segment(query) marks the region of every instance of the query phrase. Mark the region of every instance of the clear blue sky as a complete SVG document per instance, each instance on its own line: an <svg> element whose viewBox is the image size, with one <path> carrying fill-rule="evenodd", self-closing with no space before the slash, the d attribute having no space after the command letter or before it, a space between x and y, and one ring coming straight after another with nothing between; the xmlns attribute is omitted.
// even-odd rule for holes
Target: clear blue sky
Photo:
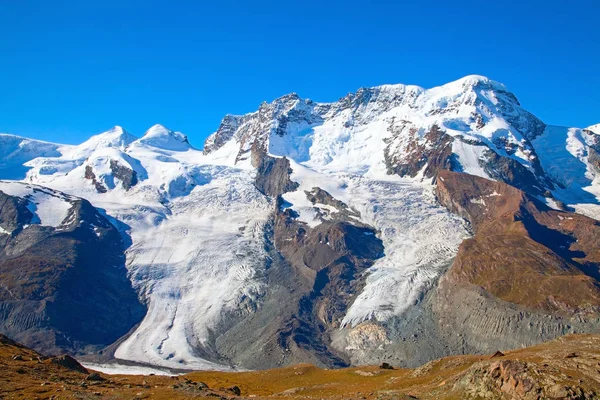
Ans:
<svg viewBox="0 0 600 400"><path fill-rule="evenodd" d="M194 145L201 148L203 139L217 128L224 114L254 112L260 103L293 91L317 101L332 101L360 87L389 83L405 83L431 87L471 74L480 74L505 83L528 109L548 123L584 127L600 121L600 0L411 1L248 1L71 0L0 0L0 131L54 141L77 144L89 136L119 124L138 136L156 122L187 134Z"/></svg>

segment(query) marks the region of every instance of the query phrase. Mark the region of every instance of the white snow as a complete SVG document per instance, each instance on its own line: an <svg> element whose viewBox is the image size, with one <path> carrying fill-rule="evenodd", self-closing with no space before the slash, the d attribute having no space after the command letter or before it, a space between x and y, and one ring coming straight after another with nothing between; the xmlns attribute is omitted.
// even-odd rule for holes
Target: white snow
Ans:
<svg viewBox="0 0 600 400"><path fill-rule="evenodd" d="M172 200L168 214L149 210L128 210L120 217L131 224L133 245L127 253L128 265L135 286L149 301L147 314L139 327L115 352L117 358L185 369L227 369L196 357L193 349L197 343L207 345L210 333L227 312L233 312L243 306L242 301L258 302L264 291L263 273L266 263L263 241L265 224L273 203L257 191L251 183L251 172L227 169L214 176L210 182L196 188L187 196ZM140 213L146 217L136 221L131 218L140 218Z"/></svg>
<svg viewBox="0 0 600 400"><path fill-rule="evenodd" d="M480 198L476 199L470 199L470 202L473 204L482 205L480 206L486 207L486 204L484 199Z"/></svg>
<svg viewBox="0 0 600 400"><path fill-rule="evenodd" d="M539 157L540 163L547 174L564 187L558 187L552 192L555 198L573 206L578 210L586 210L581 212L594 218L600 215L600 177L596 176L587 159L587 149L592 139L590 135L581 129L556 126L548 126L543 134L532 141Z"/></svg>
<svg viewBox="0 0 600 400"><path fill-rule="evenodd" d="M464 172L473 175L487 178L488 176L484 169L479 161L484 159L484 153L487 147L481 146L475 146L467 144L461 141L454 141L452 145L452 149L462 167L462 172Z"/></svg>
<svg viewBox="0 0 600 400"><path fill-rule="evenodd" d="M462 240L469 236L463 220L449 213L436 203L430 186L415 183L408 180L388 181L377 181L357 177L347 181L348 187L347 203L361 212L361 220L376 228L384 245L385 256L375 262L369 271L364 289L352 305L343 320L342 325L355 325L367 319L374 318L381 321L400 314L415 302L424 289L430 286L448 265L455 255Z"/></svg>
<svg viewBox="0 0 600 400"><path fill-rule="evenodd" d="M166 150L175 151L186 151L191 148L187 140L187 137L181 133L172 131L165 127L159 124L153 126L146 132L144 136L137 141L138 143Z"/></svg>

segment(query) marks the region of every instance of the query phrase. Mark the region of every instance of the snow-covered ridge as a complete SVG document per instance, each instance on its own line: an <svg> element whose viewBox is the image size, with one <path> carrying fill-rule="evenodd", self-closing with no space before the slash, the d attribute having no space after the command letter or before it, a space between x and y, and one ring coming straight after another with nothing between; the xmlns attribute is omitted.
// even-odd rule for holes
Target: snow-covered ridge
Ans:
<svg viewBox="0 0 600 400"><path fill-rule="evenodd" d="M177 151L185 151L192 148L186 136L180 132L175 132L170 130L164 126L159 124L156 124L149 129L137 142L138 143L166 150Z"/></svg>
<svg viewBox="0 0 600 400"><path fill-rule="evenodd" d="M226 116L218 131L208 138L205 145L205 153L210 153L234 141L238 145L230 147L239 160L244 160L253 141L259 141L271 154L290 157L300 162L309 162L316 167L339 170L351 168L376 175L385 174L384 153L386 142L399 151L405 149L407 142L422 137L435 125L451 136L475 144L485 145L499 154L514 159L530 170L535 171L536 156L529 141L544 131L544 123L521 107L516 97L501 84L484 77L473 75L439 87L428 89L412 85L384 85L371 88L362 88L333 103L319 103L299 98L296 94L285 95L269 104L263 103L257 112L241 116Z"/></svg>
<svg viewBox="0 0 600 400"><path fill-rule="evenodd" d="M600 135L600 123L588 127L586 130L590 131L596 134Z"/></svg>
<svg viewBox="0 0 600 400"><path fill-rule="evenodd" d="M44 187L18 182L0 181L0 191L8 195L20 198L26 200L26 206L33 215L33 219L31 220L31 224L37 224L42 226L59 227L67 217L75 199L70 196L64 194ZM10 233L6 229L2 228L4 232Z"/></svg>

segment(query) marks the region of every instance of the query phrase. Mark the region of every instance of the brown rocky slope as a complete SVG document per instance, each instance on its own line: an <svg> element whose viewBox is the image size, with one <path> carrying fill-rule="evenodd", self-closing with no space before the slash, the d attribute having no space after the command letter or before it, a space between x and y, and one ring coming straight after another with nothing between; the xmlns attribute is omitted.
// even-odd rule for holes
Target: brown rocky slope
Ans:
<svg viewBox="0 0 600 400"><path fill-rule="evenodd" d="M600 335L570 335L535 347L483 356L463 356L449 357L430 362L416 369L390 369L373 366L328 370L304 364L273 370L229 373L221 372L195 372L181 376L106 375L87 370L69 356L45 357L5 337L0 335L0 399L58 399L65 398L88 399L96 398L113 399L184 399L188 398L255 399L506 399L597 399L600 395Z"/></svg>
<svg viewBox="0 0 600 400"><path fill-rule="evenodd" d="M600 222L582 215L551 209L537 199L509 185L469 175L447 171L440 171L437 184L437 196L440 202L450 210L464 217L471 222L475 235L462 243L457 256L445 279L455 283L477 285L495 297L530 309L569 315L596 315L600 309Z"/></svg>

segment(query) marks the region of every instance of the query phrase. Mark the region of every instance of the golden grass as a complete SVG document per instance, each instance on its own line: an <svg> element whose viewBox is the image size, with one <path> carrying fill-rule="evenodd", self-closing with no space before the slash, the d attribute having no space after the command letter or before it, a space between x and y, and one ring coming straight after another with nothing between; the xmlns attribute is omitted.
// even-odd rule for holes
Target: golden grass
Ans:
<svg viewBox="0 0 600 400"><path fill-rule="evenodd" d="M85 381L86 374L71 371L52 363L49 359L38 361L38 354L26 348L20 348L3 343L0 348L0 399L61 399L66 398L89 399L147 399L229 398L274 399L399 399L415 397L421 399L465 399L463 392L455 384L474 366L488 365L498 360L485 356L455 356L433 361L417 369L403 369L385 370L375 366L369 366L332 370L323 369L304 364L270 370L242 372L195 372L179 377L110 375L101 374L108 380L100 382ZM567 381L593 388L600 387L600 372L597 378L591 377L579 369L578 362L582 365L600 362L600 335L571 335L538 346L507 352L500 360L519 360L546 366L560 373ZM237 396L227 388L238 385L242 396ZM205 382L210 389L202 391L195 382ZM577 353L579 357L566 360L566 354ZM12 360L14 355L20 355L24 360Z"/></svg>

